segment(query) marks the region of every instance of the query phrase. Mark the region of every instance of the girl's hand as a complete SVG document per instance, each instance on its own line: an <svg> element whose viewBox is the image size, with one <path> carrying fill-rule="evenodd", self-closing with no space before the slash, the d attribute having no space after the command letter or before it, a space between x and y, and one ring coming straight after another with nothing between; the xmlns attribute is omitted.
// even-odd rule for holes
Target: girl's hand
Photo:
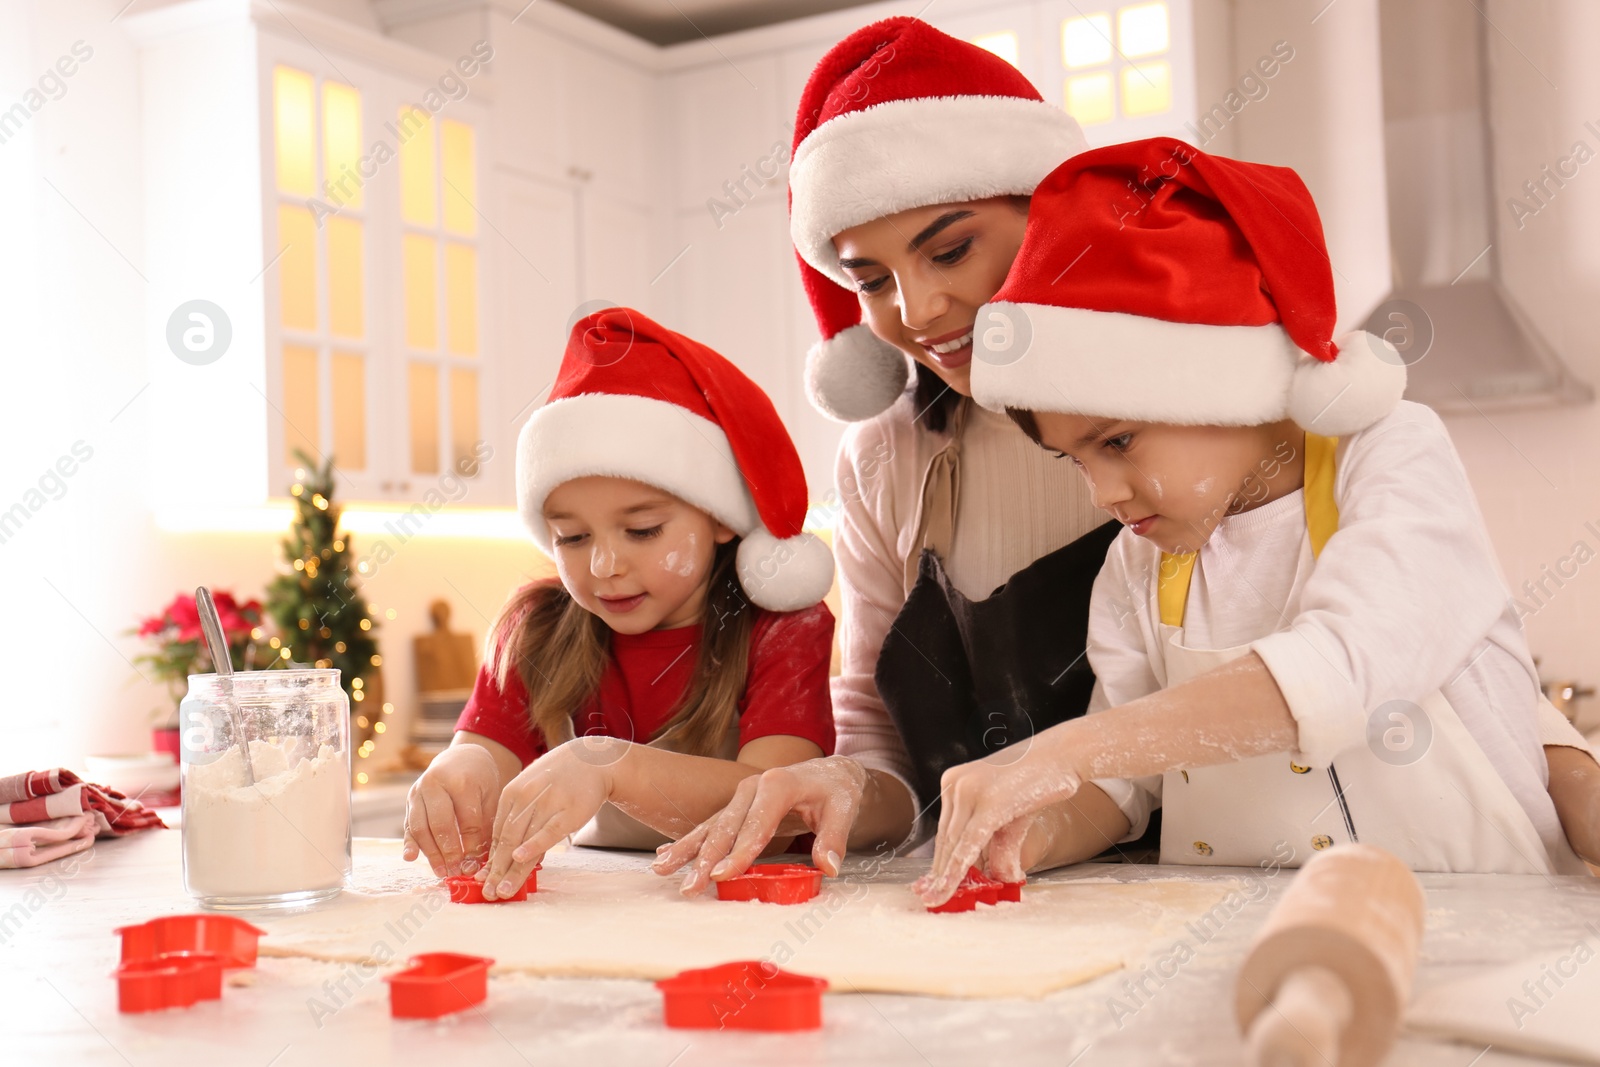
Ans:
<svg viewBox="0 0 1600 1067"><path fill-rule="evenodd" d="M836 876L869 779L866 768L849 757L831 756L769 769L741 781L727 806L678 841L662 847L652 869L665 876L691 864L681 889L686 895L705 890L711 883L742 874L775 836L793 836L809 831L817 836L812 852L813 862L829 876Z"/></svg>
<svg viewBox="0 0 1600 1067"><path fill-rule="evenodd" d="M1033 815L1049 805L1072 797L1081 786L1080 776L1055 748L1050 730L978 760L950 768L941 777L942 806L932 869L912 886L929 907L947 902L969 869L986 856L985 864L992 872L1008 880L1016 880L1022 873L1030 832L1036 825Z"/></svg>
<svg viewBox="0 0 1600 1067"><path fill-rule="evenodd" d="M625 757L628 742L608 737L579 737L539 757L511 781L500 795L489 857L483 881L485 898L491 900L511 895L522 885L550 847L584 826L612 796L614 766Z"/></svg>
<svg viewBox="0 0 1600 1067"><path fill-rule="evenodd" d="M402 858L412 862L420 853L425 855L436 877L473 873L488 850L489 832L495 819L500 778L493 754L479 744L456 744L438 754L408 792Z"/></svg>

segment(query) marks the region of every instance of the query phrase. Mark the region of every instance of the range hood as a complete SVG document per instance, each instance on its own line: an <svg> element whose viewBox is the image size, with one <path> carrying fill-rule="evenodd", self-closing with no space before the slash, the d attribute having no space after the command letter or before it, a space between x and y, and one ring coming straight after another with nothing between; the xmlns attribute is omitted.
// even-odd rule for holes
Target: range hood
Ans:
<svg viewBox="0 0 1600 1067"><path fill-rule="evenodd" d="M1365 328L1394 341L1409 365L1406 397L1447 413L1592 402L1593 388L1573 376L1557 352L1502 283L1498 265L1491 135L1488 123L1487 29L1474 5L1453 0L1380 0L1379 8L1393 291L1369 316Z"/></svg>

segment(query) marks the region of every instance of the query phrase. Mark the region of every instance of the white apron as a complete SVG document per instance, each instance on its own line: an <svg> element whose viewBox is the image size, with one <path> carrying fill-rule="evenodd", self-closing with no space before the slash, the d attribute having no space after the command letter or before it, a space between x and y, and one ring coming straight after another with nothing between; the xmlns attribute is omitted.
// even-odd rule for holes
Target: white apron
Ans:
<svg viewBox="0 0 1600 1067"><path fill-rule="evenodd" d="M1435 690L1418 704L1432 731L1431 743L1417 760L1397 766L1379 758L1366 744L1345 751L1328 767L1304 765L1291 753L1271 754L1229 764L1167 772L1163 777L1161 863L1251 866L1294 850L1285 865L1297 866L1313 853L1344 842L1359 841L1390 850L1417 872L1580 873L1586 869L1562 840L1563 856L1551 857L1531 820L1441 692ZM1158 588L1160 646L1169 687L1194 678L1248 652L1249 646L1200 650L1183 644L1183 615L1196 554L1162 556ZM1306 434L1305 502L1308 531L1306 548L1315 557L1339 526L1334 484L1336 438Z"/></svg>

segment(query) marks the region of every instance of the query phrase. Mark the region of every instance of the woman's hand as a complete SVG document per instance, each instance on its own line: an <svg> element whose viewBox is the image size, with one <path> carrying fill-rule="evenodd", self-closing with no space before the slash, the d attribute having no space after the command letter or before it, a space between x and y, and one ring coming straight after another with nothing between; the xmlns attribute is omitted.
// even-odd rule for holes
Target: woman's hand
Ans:
<svg viewBox="0 0 1600 1067"><path fill-rule="evenodd" d="M741 781L726 807L679 840L661 848L653 869L664 876L690 864L681 891L691 895L718 881L743 873L774 837L812 832L817 836L812 852L813 862L829 876L836 876L854 824L872 780L863 765L848 757L832 756L769 769Z"/></svg>
<svg viewBox="0 0 1600 1067"><path fill-rule="evenodd" d="M585 825L610 798L613 788L612 772L631 742L609 737L586 736L569 741L535 760L506 786L499 798L490 853L483 881L485 898L491 900L510 895L523 884L549 848Z"/></svg>
<svg viewBox="0 0 1600 1067"><path fill-rule="evenodd" d="M1034 817L1041 809L1072 797L1081 785L1080 776L1059 751L1049 730L981 759L950 768L941 777L941 812L932 867L913 887L929 907L947 902L969 869L983 859L987 869L1006 880L1018 880L1030 860L1037 858L1040 825Z"/></svg>
<svg viewBox="0 0 1600 1067"><path fill-rule="evenodd" d="M467 873L475 871L488 849L490 834L496 815L501 779L494 755L480 744L455 744L438 754L408 792L402 857L409 862L424 854L437 877Z"/></svg>

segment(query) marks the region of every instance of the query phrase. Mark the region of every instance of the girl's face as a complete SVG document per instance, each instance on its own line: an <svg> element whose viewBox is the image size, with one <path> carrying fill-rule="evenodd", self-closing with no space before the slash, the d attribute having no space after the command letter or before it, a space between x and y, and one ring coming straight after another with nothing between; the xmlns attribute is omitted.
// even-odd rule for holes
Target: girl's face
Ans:
<svg viewBox="0 0 1600 1067"><path fill-rule="evenodd" d="M1091 490L1095 504L1167 553L1197 552L1226 515L1247 511L1299 489L1304 484L1303 432L1290 421L1247 427L1190 426L1095 418L1073 414L1034 412L1041 443L1077 464Z"/></svg>
<svg viewBox="0 0 1600 1067"><path fill-rule="evenodd" d="M735 533L702 511L659 489L628 479L592 475L558 485L545 499L544 517L550 528L557 570L563 585L580 606L601 618L613 631L628 634L686 626L699 621L705 607L716 546L730 541Z"/></svg>
<svg viewBox="0 0 1600 1067"><path fill-rule="evenodd" d="M1027 220L1025 198L1000 197L911 209L850 228L833 238L843 268L856 286L865 324L881 339L911 356L962 395L971 396L970 373L973 328L977 312L1000 288L1020 248Z"/></svg>

